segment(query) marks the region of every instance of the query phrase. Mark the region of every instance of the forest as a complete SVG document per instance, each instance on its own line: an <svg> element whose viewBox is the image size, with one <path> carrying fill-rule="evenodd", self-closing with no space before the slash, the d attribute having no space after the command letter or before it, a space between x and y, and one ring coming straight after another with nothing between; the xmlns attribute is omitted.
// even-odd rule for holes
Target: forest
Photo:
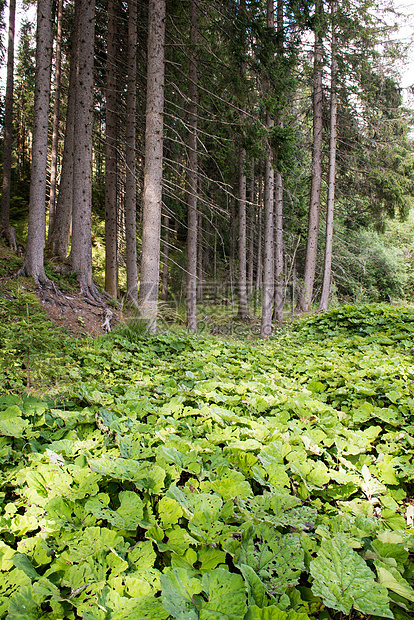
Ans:
<svg viewBox="0 0 414 620"><path fill-rule="evenodd" d="M410 53L410 41L398 36L404 16L386 0L29 0L0 0L0 62L5 88L0 97L0 169L3 176L0 229L0 620L406 620L414 617L414 252L414 181L413 110L400 78Z"/></svg>
<svg viewBox="0 0 414 620"><path fill-rule="evenodd" d="M131 304L155 333L160 309L185 307L187 328L195 332L204 306L229 305L242 321L253 315L261 317L261 336L266 339L287 314L327 309L329 303L411 300L414 268L411 253L413 180L412 110L404 105L399 73L409 50L409 42L398 39L399 12L390 5L356 0L352 2L297 1L159 2L53 2L44 0L23 10L16 35L16 2L10 2L8 29L3 2L3 62L7 67L7 87L2 103L3 181L0 225L3 237L25 257L21 272L47 287L44 260L52 260L56 269L75 273L84 296L97 301L108 298Z"/></svg>

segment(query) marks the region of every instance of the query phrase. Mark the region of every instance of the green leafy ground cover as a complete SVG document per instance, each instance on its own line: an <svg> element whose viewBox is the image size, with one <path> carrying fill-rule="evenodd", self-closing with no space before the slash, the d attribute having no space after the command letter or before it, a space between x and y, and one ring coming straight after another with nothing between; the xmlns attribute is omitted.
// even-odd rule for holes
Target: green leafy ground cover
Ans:
<svg viewBox="0 0 414 620"><path fill-rule="evenodd" d="M64 395L27 396L19 393L25 387L24 346L14 382L4 352L1 359L0 436L1 487L0 498L0 617L12 620L64 619L105 620L304 620L316 618L413 618L414 608L414 491L414 403L413 312L375 304L364 308L346 307L302 322L269 343L255 344L182 334L145 337L127 327L107 337L79 342L61 338L56 360L61 366L54 379L72 381L72 389Z"/></svg>

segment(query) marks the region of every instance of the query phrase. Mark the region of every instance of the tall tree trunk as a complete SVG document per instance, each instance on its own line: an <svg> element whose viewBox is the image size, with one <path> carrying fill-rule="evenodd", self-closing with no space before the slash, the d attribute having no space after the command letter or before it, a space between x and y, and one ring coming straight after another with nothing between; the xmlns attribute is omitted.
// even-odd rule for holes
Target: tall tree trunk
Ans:
<svg viewBox="0 0 414 620"><path fill-rule="evenodd" d="M248 316L247 293L247 276L246 272L247 266L247 238L246 231L247 227L246 222L246 189L247 185L246 181L245 164L246 150L240 146L238 164L238 317L244 319Z"/></svg>
<svg viewBox="0 0 414 620"><path fill-rule="evenodd" d="M169 233L170 219L168 215L164 215L164 230L163 257L162 283L162 290L161 297L162 301L167 301L168 297L168 285L169 267L168 263L169 257Z"/></svg>
<svg viewBox="0 0 414 620"><path fill-rule="evenodd" d="M322 138L323 124L322 114L323 110L322 87L322 40L320 29L319 17L321 0L318 0L315 11L317 19L315 29L313 92L313 138L311 184L310 203L308 223L308 230L304 276L304 288L301 300L302 311L308 312L311 308L317 259L321 188L322 166Z"/></svg>
<svg viewBox="0 0 414 620"><path fill-rule="evenodd" d="M272 308L274 284L274 259L273 236L273 228L274 210L273 206L274 186L274 180L273 159L271 148L268 141L266 149L264 193L264 237L263 262L262 312L260 334L260 338L267 338L271 336L272 330ZM274 27L274 17L273 0L267 0L267 25L270 29ZM266 112L266 126L270 129L275 124L269 112Z"/></svg>
<svg viewBox="0 0 414 620"><path fill-rule="evenodd" d="M197 237L197 303L203 303L203 297L204 293L203 289L204 267L204 257L203 238L203 216L200 210L198 210Z"/></svg>
<svg viewBox="0 0 414 620"><path fill-rule="evenodd" d="M274 319L279 322L283 322L283 295L284 285L283 262L283 181L281 173L277 171L275 173L275 256L275 280L274 303Z"/></svg>
<svg viewBox="0 0 414 620"><path fill-rule="evenodd" d="M70 59L69 85L65 129L64 145L60 181L52 229L48 243L48 250L53 256L58 257L62 262L66 259L68 252L72 223L73 194L74 134L76 98L76 91L78 68L78 29L79 13L75 12L72 36L72 45Z"/></svg>
<svg viewBox="0 0 414 620"><path fill-rule="evenodd" d="M258 304L259 294L262 284L262 275L263 253L263 205L262 206L263 198L263 163L261 159L259 167L258 188L258 228L257 261L256 284L256 294L255 299Z"/></svg>
<svg viewBox="0 0 414 620"><path fill-rule="evenodd" d="M247 289L247 233L246 210L247 186L245 166L246 166L246 150L244 144L244 127L246 112L246 106L242 104L240 114L241 133L240 138L238 165L238 219L239 223L238 230L238 314L239 318L244 319L248 316ZM246 5L245 0L240 0L240 7L239 11L241 34L241 53L245 54L245 21ZM240 70L241 74L241 79L244 80L246 75L246 64L242 61Z"/></svg>
<svg viewBox="0 0 414 620"><path fill-rule="evenodd" d="M10 227L9 219L10 215L11 175L12 153L13 113L13 93L14 71L14 51L16 0L10 0L9 7L8 43L7 62L7 74L5 104L4 129L4 147L3 170L1 216L0 224L1 232L7 239L11 247L16 250L15 230Z"/></svg>
<svg viewBox="0 0 414 620"><path fill-rule="evenodd" d="M108 30L106 76L106 119L105 142L105 289L113 298L117 298L118 280L117 239L117 114L116 110L117 100L116 92L117 80L116 58L117 54L117 29L116 0L108 0Z"/></svg>
<svg viewBox="0 0 414 620"><path fill-rule="evenodd" d="M328 308L331 279L333 234L335 194L336 159L337 137L337 104L336 81L338 66L336 55L337 49L335 27L336 1L332 3L332 11L331 66L331 91L330 114L330 131L329 154L328 188L327 203L326 232L323 281L321 296L319 307L319 312L325 312Z"/></svg>
<svg viewBox="0 0 414 620"><path fill-rule="evenodd" d="M236 255L236 232L237 222L236 201L231 198L230 217L229 245L229 264L230 278L233 283L234 270L234 266Z"/></svg>
<svg viewBox="0 0 414 620"><path fill-rule="evenodd" d="M275 280L274 303L274 319L279 322L283 321L284 278L283 269L283 179L280 171L276 169L275 174ZM283 55L284 42L283 17L283 0L277 0L277 31L278 37L277 54L280 59ZM282 127L283 123L279 118L278 125Z"/></svg>
<svg viewBox="0 0 414 620"><path fill-rule="evenodd" d="M46 182L50 88L52 48L52 5L51 0L38 0L37 11L36 62L32 144L32 156L28 228L26 251L22 268L22 273L35 279L36 283L45 284L49 282L44 270L44 254L46 227L45 213L46 199Z"/></svg>
<svg viewBox="0 0 414 620"><path fill-rule="evenodd" d="M147 79L147 98L145 144L145 165L144 174L141 279L139 293L139 306L141 317L148 322L148 326L151 332L155 333L157 328L158 295L159 281L162 190L163 134L164 82L164 64L165 20L166 4L165 0L149 0L149 7Z"/></svg>
<svg viewBox="0 0 414 620"><path fill-rule="evenodd" d="M49 214L48 230L50 235L53 225L55 215L57 180L58 154L59 134L60 99L61 83L61 63L62 41L62 27L63 5L63 0L58 0L57 17L56 45L55 68L55 81L54 106L52 128L51 160L50 179Z"/></svg>
<svg viewBox="0 0 414 620"><path fill-rule="evenodd" d="M249 191L249 224L248 247L248 264L247 283L248 293L251 297L253 293L254 279L254 244L255 222L255 188L254 165L254 160L252 160L252 167Z"/></svg>
<svg viewBox="0 0 414 620"><path fill-rule="evenodd" d="M197 75L197 49L198 37L197 8L195 0L191 0L190 7L190 43L191 47L189 73L189 104L188 123L189 127L188 146L188 162L189 167L188 176L188 225L187 248L187 326L190 331L197 331L197 313L196 309L197 301L197 223L198 219L197 208L197 105L198 92Z"/></svg>
<svg viewBox="0 0 414 620"><path fill-rule="evenodd" d="M137 5L135 0L129 0L128 5L129 9L128 32L128 76L126 122L126 175L125 198L125 218L126 252L127 292L128 299L135 307L138 303L137 272L137 250L136 227L136 155L135 151L136 145L136 106L137 50Z"/></svg>
<svg viewBox="0 0 414 620"><path fill-rule="evenodd" d="M99 294L93 282L92 275L92 250L91 231L92 209L92 138L93 116L93 83L95 15L95 0L75 0L75 11L78 15L78 70L76 86L76 100L74 134L74 143L76 147L74 154L73 169L73 177L76 181L73 186L73 225L71 255L71 261L72 269L77 275L81 290L85 296L100 299Z"/></svg>

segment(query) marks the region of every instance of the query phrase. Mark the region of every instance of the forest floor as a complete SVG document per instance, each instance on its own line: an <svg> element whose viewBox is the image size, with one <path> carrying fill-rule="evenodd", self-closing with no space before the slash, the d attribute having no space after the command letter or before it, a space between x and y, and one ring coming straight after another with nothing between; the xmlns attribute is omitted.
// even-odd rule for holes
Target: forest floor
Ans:
<svg viewBox="0 0 414 620"><path fill-rule="evenodd" d="M47 269L47 275L51 280L52 286L43 288L37 287L33 280L17 275L22 263L22 258L16 255L0 242L0 297L12 300L24 292L30 292L38 298L44 310L51 322L65 330L68 334L73 336L96 335L107 333L132 316L132 311L123 309L120 304L108 303L103 297L101 303L94 302L84 297L81 293L73 276L58 273L51 269Z"/></svg>

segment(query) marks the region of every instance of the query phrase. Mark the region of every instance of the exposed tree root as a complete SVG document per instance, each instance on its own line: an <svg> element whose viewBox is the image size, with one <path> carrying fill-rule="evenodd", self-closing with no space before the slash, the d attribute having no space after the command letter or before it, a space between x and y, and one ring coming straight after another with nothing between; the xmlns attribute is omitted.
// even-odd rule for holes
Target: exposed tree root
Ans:
<svg viewBox="0 0 414 620"><path fill-rule="evenodd" d="M0 229L0 235L6 240L10 247L14 252L17 252L16 230L15 228L11 226L7 226Z"/></svg>

